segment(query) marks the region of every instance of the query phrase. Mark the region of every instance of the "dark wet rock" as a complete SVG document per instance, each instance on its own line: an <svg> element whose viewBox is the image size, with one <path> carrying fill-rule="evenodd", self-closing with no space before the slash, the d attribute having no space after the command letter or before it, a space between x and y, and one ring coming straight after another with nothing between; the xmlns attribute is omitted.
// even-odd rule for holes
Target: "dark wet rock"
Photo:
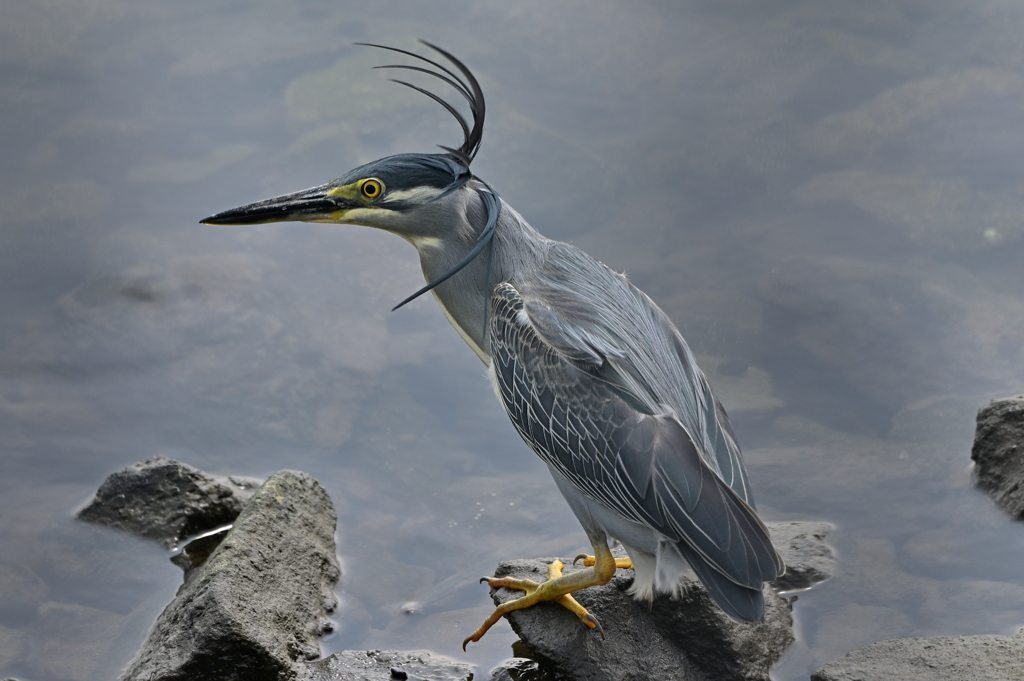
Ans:
<svg viewBox="0 0 1024 681"><path fill-rule="evenodd" d="M399 681L404 678L413 681L469 681L474 677L471 665L422 651L405 651L383 650L359 651L348 650L336 653L306 665L309 674L304 681Z"/></svg>
<svg viewBox="0 0 1024 681"><path fill-rule="evenodd" d="M504 662L492 671L491 681L557 681L557 677L534 660L525 658L514 658Z"/></svg>
<svg viewBox="0 0 1024 681"><path fill-rule="evenodd" d="M668 678L692 681L741 679L767 681L770 667L794 640L789 605L767 586L765 590L767 616L764 623L739 623L730 619L714 603L695 577L689 578L680 599L658 598L648 607L625 593L632 580L632 570L619 570L608 585L581 590L572 595L600 620L606 638L584 626L571 612L551 602L507 614L509 622L536 659L556 674L571 679L622 681ZM495 575L544 581L552 558L501 562ZM502 588L491 591L496 604L522 596L522 592ZM564 575L582 567L566 565Z"/></svg>
<svg viewBox="0 0 1024 681"><path fill-rule="evenodd" d="M812 681L889 681L893 679L904 681L1017 681L1024 678L1024 629L1014 636L985 635L977 636L951 636L899 639L884 641L853 651L815 671L811 677Z"/></svg>
<svg viewBox="0 0 1024 681"><path fill-rule="evenodd" d="M1006 399L995 400L978 411L975 439L971 456L975 464L975 474L978 485L986 489L998 505L1017 519L1024 519L1024 395Z"/></svg>
<svg viewBox="0 0 1024 681"><path fill-rule="evenodd" d="M834 550L826 541L827 536L835 529L829 522L791 522L769 523L772 541L787 566L783 576L771 583L772 587L778 591L791 591L809 588L831 577L835 570L835 559Z"/></svg>
<svg viewBox="0 0 1024 681"><path fill-rule="evenodd" d="M170 547L182 539L233 522L260 483L254 480L231 477L213 476L190 466L162 456L154 456L112 474L103 482L92 501L77 514L80 519L125 530L149 538L158 540Z"/></svg>
<svg viewBox="0 0 1024 681"><path fill-rule="evenodd" d="M122 680L252 681L297 679L303 662L319 657L318 637L333 626L325 617L337 604L332 590L340 575L333 542L337 515L324 487L306 473L282 471L269 478L248 502L228 535L189 579L159 617L139 653L122 676Z"/></svg>

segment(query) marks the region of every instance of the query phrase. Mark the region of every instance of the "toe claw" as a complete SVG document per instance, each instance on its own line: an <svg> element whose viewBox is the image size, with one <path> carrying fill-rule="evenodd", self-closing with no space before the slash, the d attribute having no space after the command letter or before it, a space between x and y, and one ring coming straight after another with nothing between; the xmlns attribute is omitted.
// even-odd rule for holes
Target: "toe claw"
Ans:
<svg viewBox="0 0 1024 681"><path fill-rule="evenodd" d="M482 583L487 582L491 579L493 578L485 576L480 578L479 583Z"/></svg>
<svg viewBox="0 0 1024 681"><path fill-rule="evenodd" d="M595 616L587 611L586 616L588 621L592 623L597 630L601 636L602 640L606 639L605 638L605 634L601 625Z"/></svg>
<svg viewBox="0 0 1024 681"><path fill-rule="evenodd" d="M467 644L471 641L473 637L471 636L470 636L465 639L464 640L462 646L464 652L466 652Z"/></svg>
<svg viewBox="0 0 1024 681"><path fill-rule="evenodd" d="M586 559L588 554L579 554L573 559L572 564L575 565L580 559L584 560Z"/></svg>

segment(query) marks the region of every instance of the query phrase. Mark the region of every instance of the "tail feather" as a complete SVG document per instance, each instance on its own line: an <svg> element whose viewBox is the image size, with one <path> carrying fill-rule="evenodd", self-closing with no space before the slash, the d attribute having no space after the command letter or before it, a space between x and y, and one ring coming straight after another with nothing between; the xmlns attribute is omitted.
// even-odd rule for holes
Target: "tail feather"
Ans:
<svg viewBox="0 0 1024 681"><path fill-rule="evenodd" d="M718 606L732 618L741 621L763 621L765 613L763 591L738 584L715 569L698 553L683 542L678 542L675 546L696 574Z"/></svg>

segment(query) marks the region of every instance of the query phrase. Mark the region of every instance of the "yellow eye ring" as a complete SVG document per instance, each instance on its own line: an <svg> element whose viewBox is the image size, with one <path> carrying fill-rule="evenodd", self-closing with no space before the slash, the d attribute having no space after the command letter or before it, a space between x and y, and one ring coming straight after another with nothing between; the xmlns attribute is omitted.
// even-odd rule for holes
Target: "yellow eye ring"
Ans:
<svg viewBox="0 0 1024 681"><path fill-rule="evenodd" d="M368 199L375 200L379 198L384 192L384 187L381 181L374 178L363 180L360 186L360 190L364 197Z"/></svg>

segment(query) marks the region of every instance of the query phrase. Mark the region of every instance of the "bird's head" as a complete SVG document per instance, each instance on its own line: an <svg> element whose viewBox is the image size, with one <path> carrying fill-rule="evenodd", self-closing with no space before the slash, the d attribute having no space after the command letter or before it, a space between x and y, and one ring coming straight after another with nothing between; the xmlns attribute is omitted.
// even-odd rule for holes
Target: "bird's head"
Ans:
<svg viewBox="0 0 1024 681"><path fill-rule="evenodd" d="M429 290L460 270L491 243L501 204L495 192L484 182L475 179L469 167L481 143L485 110L483 94L474 76L459 60L436 46L425 43L452 63L459 74L439 63L408 51L376 45L371 45L413 57L441 71L406 64L386 65L378 68L403 69L424 73L444 81L468 101L473 121L472 128L458 111L444 99L418 86L402 81L395 81L421 92L442 105L456 118L464 134L463 144L458 149L443 147L444 153L414 153L389 156L356 168L344 175L323 185L230 209L205 218L202 223L213 225L246 225L288 221L296 221L364 225L390 231L407 239L418 248L442 246L448 241L467 237L467 231L473 233L476 243L466 256L449 271L399 305ZM477 225L464 229L474 212L479 216ZM472 211L470 203L483 207L484 211Z"/></svg>
<svg viewBox="0 0 1024 681"><path fill-rule="evenodd" d="M473 178L468 166L456 156L449 154L401 154L380 159L354 169L343 176L316 187L260 201L218 213L201 221L213 225L244 225L296 221L361 225L386 230L404 237L418 246L422 240L442 239L458 209L456 193Z"/></svg>

